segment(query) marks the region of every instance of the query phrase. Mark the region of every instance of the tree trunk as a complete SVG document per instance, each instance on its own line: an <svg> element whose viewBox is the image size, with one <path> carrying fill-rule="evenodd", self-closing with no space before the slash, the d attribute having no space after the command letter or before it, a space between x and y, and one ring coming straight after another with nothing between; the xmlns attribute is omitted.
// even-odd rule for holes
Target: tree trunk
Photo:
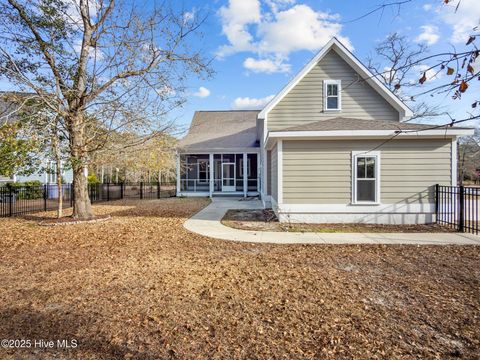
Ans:
<svg viewBox="0 0 480 360"><path fill-rule="evenodd" d="M73 218L82 220L89 219L93 218L93 214L90 200L88 192L88 183L84 173L84 168L81 164L77 164L73 166L73 181L74 199L73 214Z"/></svg>
<svg viewBox="0 0 480 360"><path fill-rule="evenodd" d="M61 218L63 215L63 187L62 176L61 165L61 161L57 156L56 163L56 177L57 181L58 197L58 199L57 218Z"/></svg>
<svg viewBox="0 0 480 360"><path fill-rule="evenodd" d="M62 174L61 161L60 144L60 140L58 134L58 121L56 121L52 136L52 144L56 167L55 172L57 183L58 202L57 213L57 218L61 218L63 215L63 191Z"/></svg>
<svg viewBox="0 0 480 360"><path fill-rule="evenodd" d="M72 158L73 182L74 201L73 206L73 219L86 220L94 217L88 192L88 182L84 172L84 169L86 165L86 159L83 128L81 124L81 119L71 119L70 138L70 143Z"/></svg>

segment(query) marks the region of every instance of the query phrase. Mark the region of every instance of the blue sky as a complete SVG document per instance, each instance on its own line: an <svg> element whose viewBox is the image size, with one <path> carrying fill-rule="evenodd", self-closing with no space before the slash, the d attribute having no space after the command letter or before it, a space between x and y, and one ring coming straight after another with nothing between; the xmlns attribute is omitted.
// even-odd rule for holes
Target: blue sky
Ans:
<svg viewBox="0 0 480 360"><path fill-rule="evenodd" d="M479 0L451 0L447 6L443 0L413 0L399 7L390 7L360 19L357 19L387 1L369 0L216 0L209 1L192 0L184 0L171 3L186 11L186 18L208 15L202 28L203 40L192 45L201 47L207 58L213 58L212 66L216 73L212 79L189 78L187 82L187 102L183 108L173 111L169 115L182 129L187 129L195 110L261 109L270 98L280 91L333 35L349 46L357 57L364 62L373 52L376 45L390 33L397 32L410 40L413 46L419 43L428 44L430 54L456 49L460 51L466 49L465 43L473 28L479 24L480 14ZM444 111L449 111L454 118L461 119L468 117L472 104L480 90L479 81L474 81L469 90L460 100L451 100L451 94L423 98L433 105L442 105ZM447 80L446 75L427 80L427 86L434 86ZM137 0L138 7L146 9L152 5L151 0ZM0 89L12 89L12 86L2 80ZM411 81L417 80L422 76L421 66ZM447 122L448 118L444 117L434 121L441 123ZM410 91L410 95L419 92L424 88ZM462 1L459 8L455 11L458 1ZM480 66L480 60L473 67Z"/></svg>
<svg viewBox="0 0 480 360"><path fill-rule="evenodd" d="M430 53L453 49L462 50L472 28L477 25L480 18L480 7L477 0L463 0L455 13L455 0L448 6L443 5L443 0L420 1L414 0L398 9L392 7L355 21L351 21L374 9L381 1L335 1L327 0L313 1L291 0L232 0L207 2L195 1L183 4L194 14L209 12L209 17L203 29L205 36L204 42L207 55L216 57L213 66L217 74L209 81L193 79L189 82L189 100L185 107L171 115L178 118L180 124L188 125L195 110L211 110L253 108L260 108L268 98L277 93L314 55L332 36L336 36L353 48L354 54L363 62L372 53L376 45L390 33L397 32L409 38L413 45L424 42L429 45ZM455 117L464 119L479 88L476 83L461 100L452 101L450 95L426 96L427 101L444 106ZM445 79L430 79L430 86Z"/></svg>

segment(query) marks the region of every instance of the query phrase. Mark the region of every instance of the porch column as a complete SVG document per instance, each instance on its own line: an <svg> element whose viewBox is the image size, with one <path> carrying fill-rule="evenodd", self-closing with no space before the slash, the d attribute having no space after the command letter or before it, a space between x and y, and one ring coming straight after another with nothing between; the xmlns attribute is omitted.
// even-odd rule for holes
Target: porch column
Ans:
<svg viewBox="0 0 480 360"><path fill-rule="evenodd" d="M212 197L214 190L214 154L210 153L209 156L209 196Z"/></svg>
<svg viewBox="0 0 480 360"><path fill-rule="evenodd" d="M176 187L177 197L181 190L181 184L180 180L181 176L180 165L181 158L180 154L177 153L176 159L177 157L176 166Z"/></svg>
<svg viewBox="0 0 480 360"><path fill-rule="evenodd" d="M248 175L247 171L248 171L247 157L247 153L243 153L243 183L244 197L247 197L248 185Z"/></svg>

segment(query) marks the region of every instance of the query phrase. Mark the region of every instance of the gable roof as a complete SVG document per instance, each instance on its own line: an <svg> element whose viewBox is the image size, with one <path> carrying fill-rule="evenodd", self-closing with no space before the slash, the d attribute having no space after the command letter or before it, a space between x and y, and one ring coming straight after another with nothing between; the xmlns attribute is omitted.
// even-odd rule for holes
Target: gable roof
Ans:
<svg viewBox="0 0 480 360"><path fill-rule="evenodd" d="M371 71L364 66L338 39L334 37L330 40L300 72L273 98L258 115L259 118L264 119L267 114L307 75L330 50L334 49L340 57L344 60L358 73L364 78L367 83L371 86L389 103L400 112L402 119L410 118L413 114L411 109L404 103L389 89L373 75Z"/></svg>
<svg viewBox="0 0 480 360"><path fill-rule="evenodd" d="M179 143L178 147L183 150L194 151L208 151L216 149L234 149L259 147L259 139L257 135L257 122L258 110L248 110L246 111L199 111L195 112L190 128L187 134Z"/></svg>

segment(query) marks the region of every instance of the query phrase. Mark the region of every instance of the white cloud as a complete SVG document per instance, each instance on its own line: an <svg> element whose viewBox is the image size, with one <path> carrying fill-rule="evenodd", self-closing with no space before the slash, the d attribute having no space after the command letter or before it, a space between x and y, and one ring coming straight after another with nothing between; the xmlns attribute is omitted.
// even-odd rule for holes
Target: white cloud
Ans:
<svg viewBox="0 0 480 360"><path fill-rule="evenodd" d="M287 63L290 53L303 50L317 51L327 43L332 37L336 37L352 50L353 48L348 38L341 36L342 27L338 15L320 11L316 11L304 4L294 4L294 0L264 0L268 6L267 9L262 8L259 0L230 0L227 6L223 6L219 12L222 24L222 29L229 43L220 47L217 52L218 56L223 57L240 52L251 52L258 55L259 59L253 62L251 57L246 60L251 66L257 68L261 67L271 69L276 67L275 71L269 72L287 72L291 66Z"/></svg>
<svg viewBox="0 0 480 360"><path fill-rule="evenodd" d="M66 6L67 5L65 14L67 22L75 24L82 26L82 18L80 10L80 0L71 0L69 1L65 1ZM101 8L101 6L97 0L89 0L88 3L89 13L91 18L95 18L98 12Z"/></svg>
<svg viewBox="0 0 480 360"><path fill-rule="evenodd" d="M258 46L259 51L266 53L272 52L279 55L288 56L291 52L303 50L317 51L327 43L334 36L338 37L347 47L352 48L351 44L347 38L340 36L342 25L338 23L339 17L328 13L314 11L313 9L306 5L296 5L288 9L277 13L272 20L263 21L258 28L258 34L260 38Z"/></svg>
<svg viewBox="0 0 480 360"><path fill-rule="evenodd" d="M432 45L438 42L439 38L440 38L439 31L437 26L429 25L425 25L420 27L422 31L416 38L415 41L419 43L425 43L428 45Z"/></svg>
<svg viewBox="0 0 480 360"><path fill-rule="evenodd" d="M210 90L205 87L201 86L202 87L199 87L198 91L192 94L194 96L202 98L205 98L209 96L211 92L210 91Z"/></svg>
<svg viewBox="0 0 480 360"><path fill-rule="evenodd" d="M286 64L280 59L275 60L267 59L261 59L257 60L253 58L249 57L243 63L244 68L251 71L255 73L268 73L266 74L289 72L291 67L290 64Z"/></svg>
<svg viewBox="0 0 480 360"><path fill-rule="evenodd" d="M274 98L274 95L270 95L263 98L258 98L240 97L236 98L232 104L232 108L238 110L262 109L266 104Z"/></svg>
<svg viewBox="0 0 480 360"><path fill-rule="evenodd" d="M222 23L222 30L230 43L230 45L226 45L220 48L218 52L218 56L226 56L241 51L253 50L252 42L253 38L246 25L259 23L261 18L260 8L260 4L258 0L230 0L228 6L224 6L220 8L219 13Z"/></svg>
<svg viewBox="0 0 480 360"><path fill-rule="evenodd" d="M270 7L273 12L276 12L287 7L289 6L287 5L293 5L295 2L295 0L265 0L265 3Z"/></svg>
<svg viewBox="0 0 480 360"><path fill-rule="evenodd" d="M465 44L469 37L474 31L473 29L479 26L480 16L480 8L478 0L461 0L458 9L456 9L459 0L455 0L446 5L439 6L436 10L444 22L451 26L453 31L451 37L451 41L455 43L461 43Z"/></svg>
<svg viewBox="0 0 480 360"><path fill-rule="evenodd" d="M423 64L415 66L414 66L413 70L418 71L419 75L417 79L414 79L410 82L414 83L418 83L418 79L420 79L423 75L425 72L426 74L426 81L429 82L439 79L443 77L444 73L443 71L438 71L439 69L438 68L432 69L428 69L431 67L428 65Z"/></svg>
<svg viewBox="0 0 480 360"><path fill-rule="evenodd" d="M195 9L194 9L190 12L185 12L183 15L183 19L184 23L187 23L193 20L194 20L195 16Z"/></svg>
<svg viewBox="0 0 480 360"><path fill-rule="evenodd" d="M105 59L105 55L102 51L97 48L99 47L89 47L89 51L88 58L92 60L101 61ZM82 39L78 38L73 42L73 49L79 56L82 49Z"/></svg>
<svg viewBox="0 0 480 360"><path fill-rule="evenodd" d="M430 11L432 8L433 7L432 4L424 4L422 8L426 11Z"/></svg>

